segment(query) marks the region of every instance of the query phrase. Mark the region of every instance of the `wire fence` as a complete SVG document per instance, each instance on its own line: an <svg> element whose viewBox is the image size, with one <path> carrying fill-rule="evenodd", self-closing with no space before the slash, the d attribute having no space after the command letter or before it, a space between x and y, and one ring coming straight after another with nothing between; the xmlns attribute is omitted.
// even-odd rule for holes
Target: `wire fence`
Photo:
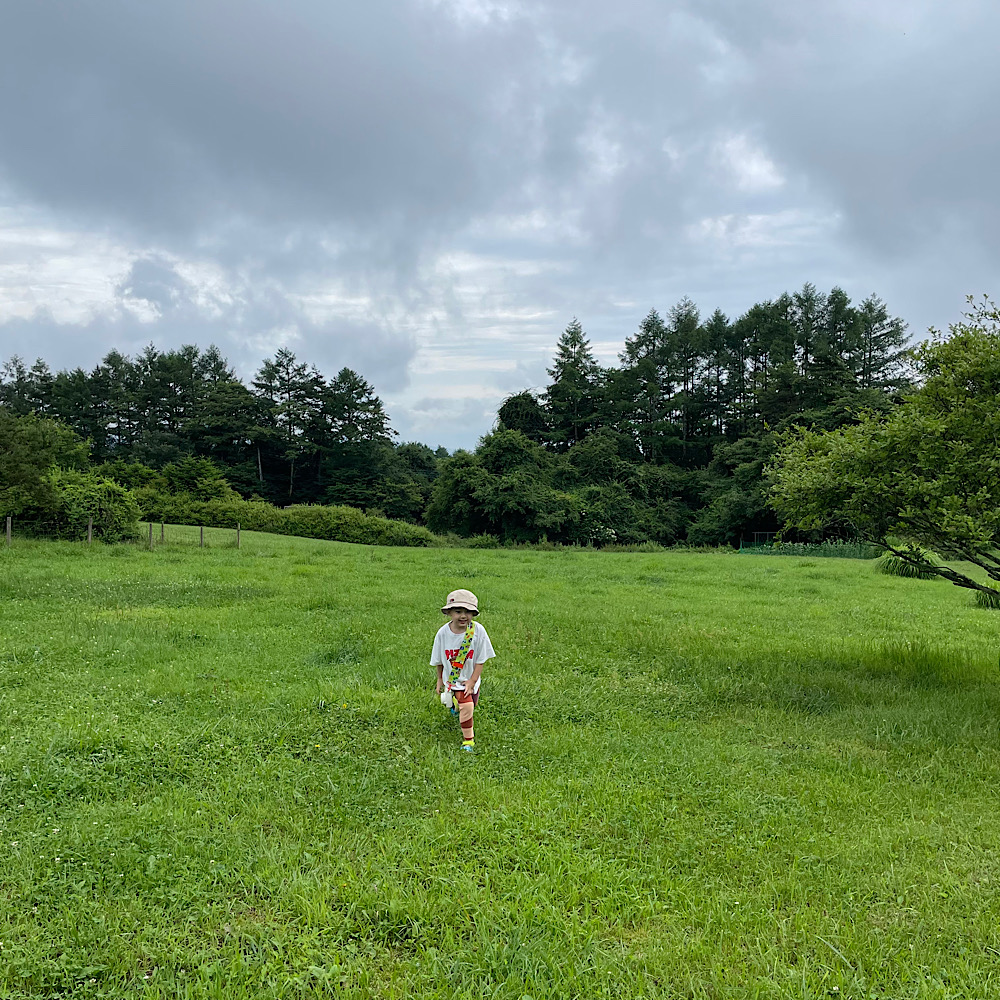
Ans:
<svg viewBox="0 0 1000 1000"><path fill-rule="evenodd" d="M151 549L164 544L196 544L201 548L226 546L240 548L242 531L240 522L233 528L210 528L209 540L206 544L206 529L204 525L168 525L163 522L142 521L138 533L129 538L122 540L121 544L132 544ZM4 543L7 548L14 546L19 540L56 539L75 541L90 545L95 541L102 541L107 525L102 524L100 519L88 518L86 524L64 520L28 518L9 515L4 518Z"/></svg>

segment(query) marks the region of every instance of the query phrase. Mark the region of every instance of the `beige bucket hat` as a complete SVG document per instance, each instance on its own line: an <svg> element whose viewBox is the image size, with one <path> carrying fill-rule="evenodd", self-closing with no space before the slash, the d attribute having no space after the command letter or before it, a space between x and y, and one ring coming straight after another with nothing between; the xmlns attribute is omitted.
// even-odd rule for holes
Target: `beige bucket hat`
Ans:
<svg viewBox="0 0 1000 1000"><path fill-rule="evenodd" d="M460 589L448 594L445 605L441 609L444 614L454 608L464 608L471 611L474 616L479 614L478 604L478 600L475 594L468 590Z"/></svg>

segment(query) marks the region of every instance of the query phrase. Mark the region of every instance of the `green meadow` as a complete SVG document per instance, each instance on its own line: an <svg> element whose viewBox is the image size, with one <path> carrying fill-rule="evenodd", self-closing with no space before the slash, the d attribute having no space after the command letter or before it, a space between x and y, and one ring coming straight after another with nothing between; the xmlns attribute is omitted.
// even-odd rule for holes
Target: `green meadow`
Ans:
<svg viewBox="0 0 1000 1000"><path fill-rule="evenodd" d="M728 554L374 548L245 533L238 551L232 533L174 528L157 548L18 541L0 560L0 997L174 997L753 998L974 998L1000 995L1000 613L975 608L969 595L945 583L877 576L870 561ZM486 666L473 755L462 754L457 724L434 697L429 651L446 591L461 585L476 591L498 657Z"/></svg>

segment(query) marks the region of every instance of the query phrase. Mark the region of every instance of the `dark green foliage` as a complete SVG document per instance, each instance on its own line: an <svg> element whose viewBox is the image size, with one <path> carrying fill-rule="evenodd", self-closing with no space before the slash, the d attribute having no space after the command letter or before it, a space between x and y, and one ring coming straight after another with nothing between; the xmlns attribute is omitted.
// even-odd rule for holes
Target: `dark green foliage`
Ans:
<svg viewBox="0 0 1000 1000"><path fill-rule="evenodd" d="M549 439L557 449L565 449L578 442L602 423L599 412L602 404L603 374L594 357L589 343L578 320L574 318L559 339L552 367L547 371L553 380L546 392L545 403L550 425Z"/></svg>
<svg viewBox="0 0 1000 1000"><path fill-rule="evenodd" d="M987 300L974 307L962 322L952 325L950 338L929 340L913 353L923 383L888 413L865 413L855 424L824 432L807 430L786 434L774 464L771 500L788 524L807 530L849 524L860 536L885 547L898 561L970 589L998 593L961 568L933 562L924 550L928 548L950 562L974 564L992 581L1000 582L1000 511L996 505L1000 490L997 442L1000 431L1000 310Z"/></svg>
<svg viewBox="0 0 1000 1000"><path fill-rule="evenodd" d="M774 451L774 436L767 432L759 435L750 435L733 442L719 444L706 471L704 496L708 502L697 514L687 533L687 541L696 545L736 545L751 532L776 531L778 527L777 518L768 506L763 479L763 470Z"/></svg>
<svg viewBox="0 0 1000 1000"><path fill-rule="evenodd" d="M52 420L42 418L30 413L20 415L4 407L0 407L0 515L14 515L39 502L44 489L44 478L53 467L82 470L88 465L88 452L86 444L69 429Z"/></svg>
<svg viewBox="0 0 1000 1000"><path fill-rule="evenodd" d="M135 539L139 534L140 509L135 497L130 491L110 480L88 471L53 469L43 477L42 488L35 502L21 513L28 523L38 525L37 533L45 536L70 540L82 540L88 537L88 524L92 523L93 537L111 543Z"/></svg>
<svg viewBox="0 0 1000 1000"><path fill-rule="evenodd" d="M682 471L660 467L638 468L620 458L621 439L613 432L598 432L558 456L531 442L519 431L501 430L485 437L475 455L463 451L443 462L428 512L429 527L440 533L454 532L465 535L495 535L504 543L551 541L568 544L596 545L647 540L675 541L686 519L683 493L687 477Z"/></svg>
<svg viewBox="0 0 1000 1000"><path fill-rule="evenodd" d="M275 504L344 505L462 535L494 534L505 542L612 544L739 544L756 532L776 530L777 519L766 503L763 469L773 454L775 436L794 426L828 431L857 422L862 411L889 413L906 378L905 325L874 295L855 307L841 288L824 293L807 283L800 291L756 304L732 321L718 309L705 318L687 297L662 313L652 308L625 341L618 367L601 367L579 320L572 320L558 340L545 389L513 393L498 409L495 433L485 437L474 454L452 457L419 443L397 444L382 402L367 379L345 367L330 379L285 348L263 362L249 386L242 383L217 349L188 346L162 352L151 346L133 358L111 350L94 369L52 373L43 360L29 367L15 356L0 369L0 404L13 413L56 418L90 442L91 456L118 482L140 491L183 493L202 500L258 497ZM438 481L442 461L448 472Z"/></svg>
<svg viewBox="0 0 1000 1000"><path fill-rule="evenodd" d="M891 317L875 296L855 308L841 288L824 294L808 283L799 292L755 305L733 323L717 309L704 323L694 303L684 298L663 316L653 308L625 343L618 368L600 369L579 321L573 320L559 339L550 373L552 381L540 398L527 390L507 398L499 411L497 432L484 438L476 452L444 466L427 514L435 530L495 534L507 543L547 539L561 543L634 544L648 540L659 544L736 545L756 532L776 531L780 523L768 504L763 470L774 455L776 434L794 425L827 430L856 422L862 410L887 412L893 406L888 392L903 383L904 323Z"/></svg>
<svg viewBox="0 0 1000 1000"><path fill-rule="evenodd" d="M15 356L0 370L0 403L13 413L55 417L90 441L93 460L107 465L138 464L158 471L175 465L183 478L186 460L211 460L229 485L245 496L256 494L278 503L330 500L389 510L396 516L421 521L436 468L436 456L421 444L424 454L395 457L387 414L372 386L358 374L344 367L331 381L284 349L263 364L249 389L239 379L217 349L188 346L163 353L150 346L134 359L113 350L89 373L80 369L53 375L41 360L29 369Z"/></svg>
<svg viewBox="0 0 1000 1000"><path fill-rule="evenodd" d="M168 465L159 473L141 464L113 463L101 467L101 471L120 482L135 484L134 491L144 520L218 527L235 527L238 523L245 529L369 544L392 545L437 545L437 539L426 529L378 515L372 516L349 506L296 505L280 508L263 499L244 499L228 485L212 462L204 459L188 458Z"/></svg>
<svg viewBox="0 0 1000 1000"><path fill-rule="evenodd" d="M549 415L533 393L526 390L506 398L499 409L497 415L499 428L520 431L530 440L540 443L547 440L550 429Z"/></svg>
<svg viewBox="0 0 1000 1000"><path fill-rule="evenodd" d="M209 460L188 456L163 467L161 474L169 491L175 493L188 493L194 498L200 500L225 499L235 495L219 469Z"/></svg>
<svg viewBox="0 0 1000 1000"><path fill-rule="evenodd" d="M488 534L482 534L471 537L464 542L465 547L476 549L492 549L499 548L501 543L497 536Z"/></svg>

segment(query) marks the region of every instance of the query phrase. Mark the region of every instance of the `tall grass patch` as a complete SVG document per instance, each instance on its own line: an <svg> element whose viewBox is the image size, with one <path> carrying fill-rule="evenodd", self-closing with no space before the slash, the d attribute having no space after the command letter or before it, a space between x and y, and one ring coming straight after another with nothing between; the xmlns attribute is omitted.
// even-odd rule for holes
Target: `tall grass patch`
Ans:
<svg viewBox="0 0 1000 1000"><path fill-rule="evenodd" d="M939 577L929 566L916 565L890 552L886 552L876 560L875 567L876 571L884 575L912 579L928 580ZM923 554L930 561L934 561L928 553Z"/></svg>

